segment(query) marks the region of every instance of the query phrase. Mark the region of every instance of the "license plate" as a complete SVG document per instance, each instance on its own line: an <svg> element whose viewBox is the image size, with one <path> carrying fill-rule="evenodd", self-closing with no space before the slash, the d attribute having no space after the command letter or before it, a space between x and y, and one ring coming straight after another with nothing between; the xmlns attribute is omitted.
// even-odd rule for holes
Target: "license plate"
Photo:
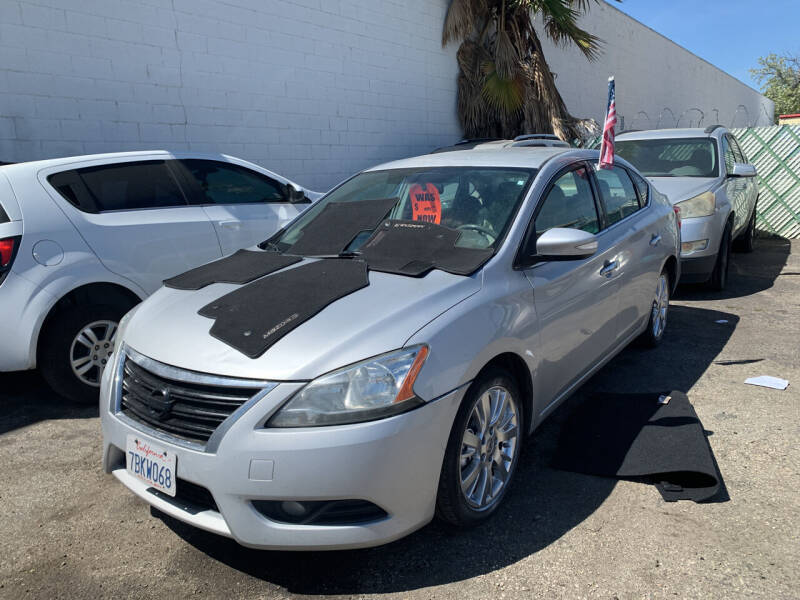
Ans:
<svg viewBox="0 0 800 600"><path fill-rule="evenodd" d="M172 497L176 496L176 456L171 450L167 450L135 435L128 435L126 445L126 468L129 473L143 481L152 487Z"/></svg>

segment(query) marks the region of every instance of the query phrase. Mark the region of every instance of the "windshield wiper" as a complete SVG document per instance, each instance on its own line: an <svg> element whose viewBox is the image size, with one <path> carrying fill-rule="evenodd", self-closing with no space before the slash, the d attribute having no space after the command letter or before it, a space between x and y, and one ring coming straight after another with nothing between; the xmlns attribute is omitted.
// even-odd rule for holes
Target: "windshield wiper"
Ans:
<svg viewBox="0 0 800 600"><path fill-rule="evenodd" d="M338 254L312 255L304 255L305 258L328 259L339 259L360 258L363 254L359 251L346 251Z"/></svg>

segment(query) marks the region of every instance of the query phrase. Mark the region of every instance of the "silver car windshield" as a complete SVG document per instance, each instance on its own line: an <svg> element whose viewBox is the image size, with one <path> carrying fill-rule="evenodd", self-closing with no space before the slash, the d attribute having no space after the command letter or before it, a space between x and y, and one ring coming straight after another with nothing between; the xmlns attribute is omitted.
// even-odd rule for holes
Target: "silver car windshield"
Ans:
<svg viewBox="0 0 800 600"><path fill-rule="evenodd" d="M404 169L364 172L350 179L328 194L293 223L281 234L270 240L270 246L283 252L298 240L303 229L319 215L326 205L333 203L357 202L387 198L397 198L397 202L386 218L425 221L461 231L457 246L471 248L495 248L499 246L536 172L532 169L481 168L470 167L448 167L425 169ZM355 252L371 235L372 231L364 231L351 242L346 251Z"/></svg>
<svg viewBox="0 0 800 600"><path fill-rule="evenodd" d="M617 140L614 151L635 166L642 174L648 177L718 177L718 155L716 145L711 138L675 138L673 139Z"/></svg>

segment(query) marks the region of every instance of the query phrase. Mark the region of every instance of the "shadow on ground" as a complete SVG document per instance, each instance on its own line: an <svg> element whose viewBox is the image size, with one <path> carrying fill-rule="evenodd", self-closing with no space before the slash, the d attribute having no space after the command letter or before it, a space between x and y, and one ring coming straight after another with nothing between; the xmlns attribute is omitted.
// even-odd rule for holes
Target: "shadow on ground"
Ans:
<svg viewBox="0 0 800 600"><path fill-rule="evenodd" d="M512 564L551 544L571 529L577 527L603 503L615 486L616 480L561 471L550 468L561 430L570 412L597 391L626 393L648 391L688 390L720 353L736 327L738 318L730 313L673 305L667 334L660 348L652 350L630 347L609 363L546 421L528 441L512 488L503 506L489 522L471 531L455 533L435 521L421 530L401 540L379 548L337 552L272 552L247 549L230 540L192 528L157 511L152 511L177 534L196 548L232 568L299 594L363 594L402 592L471 578ZM728 498L723 485L717 502ZM185 568L190 569L193 558L187 553ZM715 324L720 318L729 321L724 326Z"/></svg>
<svg viewBox="0 0 800 600"><path fill-rule="evenodd" d="M0 373L0 434L31 425L40 421L52 419L69 419L98 417L98 406L94 404L87 406L72 403L51 391L37 371L24 371L22 372Z"/></svg>
<svg viewBox="0 0 800 600"><path fill-rule="evenodd" d="M737 298L751 295L772 287L778 276L797 275L793 273L780 273L787 263L791 250L791 241L781 237L759 232L760 236L755 241L755 251L749 254L733 253L731 259L728 284L725 290L721 292L712 291L702 284L684 285L678 288L676 299L695 300L715 300Z"/></svg>

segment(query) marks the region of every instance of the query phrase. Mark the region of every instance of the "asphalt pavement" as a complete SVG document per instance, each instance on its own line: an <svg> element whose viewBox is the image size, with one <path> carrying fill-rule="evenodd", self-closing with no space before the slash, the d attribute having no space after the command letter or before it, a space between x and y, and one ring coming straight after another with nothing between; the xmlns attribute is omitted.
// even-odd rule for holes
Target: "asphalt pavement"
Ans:
<svg viewBox="0 0 800 600"><path fill-rule="evenodd" d="M214 598L434 598L463 600L482 598L800 598L800 241L759 238L755 254L733 256L729 289L715 294L698 287L682 288L672 304L665 341L656 350L625 349L569 400L529 440L504 506L489 523L468 532L454 533L435 522L404 539L380 548L344 552L288 553L249 550L156 513L100 470L101 438L97 409L72 406L48 390L36 373L0 374L0 598L146 598L169 600L199 596ZM665 502L653 486L555 470L549 466L568 412L594 392L664 391L672 389L687 391L704 426L725 483L711 503ZM745 378L767 374L790 380L790 388L780 391L744 385Z"/></svg>

